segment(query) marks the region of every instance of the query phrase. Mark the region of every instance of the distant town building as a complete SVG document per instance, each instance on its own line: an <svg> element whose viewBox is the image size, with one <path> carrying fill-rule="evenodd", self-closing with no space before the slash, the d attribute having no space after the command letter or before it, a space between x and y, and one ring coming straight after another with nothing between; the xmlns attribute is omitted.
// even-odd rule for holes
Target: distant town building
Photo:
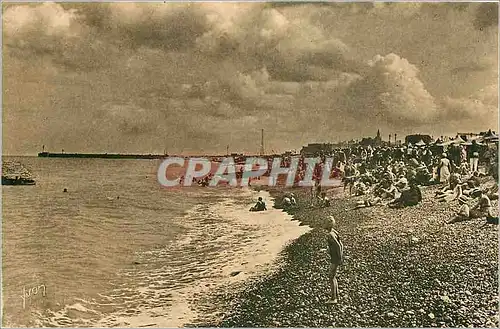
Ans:
<svg viewBox="0 0 500 329"><path fill-rule="evenodd" d="M374 139L375 146L378 146L382 144L382 140L379 128L377 131L377 134L375 138Z"/></svg>
<svg viewBox="0 0 500 329"><path fill-rule="evenodd" d="M316 154L331 152L334 148L334 144L330 143L311 143L302 148L300 153L305 156L310 155L318 155Z"/></svg>
<svg viewBox="0 0 500 329"><path fill-rule="evenodd" d="M377 130L377 133L375 137L374 138L370 137L365 137L358 143L362 146L370 146L375 147L380 146L384 144L381 137L380 130Z"/></svg>

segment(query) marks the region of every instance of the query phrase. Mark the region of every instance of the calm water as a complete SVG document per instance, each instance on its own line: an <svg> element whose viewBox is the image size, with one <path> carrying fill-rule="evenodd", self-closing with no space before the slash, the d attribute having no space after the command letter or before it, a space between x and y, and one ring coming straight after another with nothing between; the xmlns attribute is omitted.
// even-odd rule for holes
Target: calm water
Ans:
<svg viewBox="0 0 500 329"><path fill-rule="evenodd" d="M172 190L162 188L156 181L156 170L160 162L156 160L59 159L25 157L4 159L22 162L34 175L37 186L2 186L3 240L3 298L4 326L137 326L142 325L177 326L189 320L195 310L188 305L194 293L213 288L232 279L229 273L235 269L243 271L241 277L246 273L255 273L275 256L285 242L306 231L283 213L275 209L258 215L247 211L259 194L251 190L222 188L187 188ZM34 290L29 293L32 287L39 287L36 295Z"/></svg>

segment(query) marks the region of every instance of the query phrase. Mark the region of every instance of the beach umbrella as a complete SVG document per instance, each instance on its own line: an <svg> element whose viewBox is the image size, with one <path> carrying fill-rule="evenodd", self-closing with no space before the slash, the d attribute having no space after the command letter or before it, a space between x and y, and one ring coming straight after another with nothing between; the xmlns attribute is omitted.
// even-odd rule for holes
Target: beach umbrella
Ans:
<svg viewBox="0 0 500 329"><path fill-rule="evenodd" d="M468 146L472 145L472 142L466 142L464 143L463 144L463 145L467 145ZM482 146L486 145L480 142L476 142L476 145Z"/></svg>
<svg viewBox="0 0 500 329"><path fill-rule="evenodd" d="M439 138L438 138L434 141L434 145L438 145L443 143L443 141Z"/></svg>
<svg viewBox="0 0 500 329"><path fill-rule="evenodd" d="M468 142L472 142L474 140L479 141L483 139L483 136L477 135L478 136L473 136L469 138L468 137Z"/></svg>
<svg viewBox="0 0 500 329"><path fill-rule="evenodd" d="M465 139L464 141L460 136L456 136L458 137L452 141L453 143L454 144L459 145L465 143Z"/></svg>
<svg viewBox="0 0 500 329"><path fill-rule="evenodd" d="M492 129L488 130L488 133L487 131L485 135L484 133L484 136L485 138L490 137L495 137L499 138L497 137L499 136L490 130Z"/></svg>

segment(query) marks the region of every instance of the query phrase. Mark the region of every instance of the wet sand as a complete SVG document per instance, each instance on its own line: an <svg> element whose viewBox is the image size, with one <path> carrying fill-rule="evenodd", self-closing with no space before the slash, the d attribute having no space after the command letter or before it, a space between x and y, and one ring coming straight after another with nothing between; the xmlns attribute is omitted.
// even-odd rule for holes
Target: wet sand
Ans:
<svg viewBox="0 0 500 329"><path fill-rule="evenodd" d="M207 313L189 326L211 327L388 327L498 327L498 225L483 225L485 220L474 220L453 224L445 224L459 207L458 202L438 203L433 197L437 187L423 188L423 203L416 206L398 210L385 207L376 207L352 210L359 197L345 197L339 188L327 191L334 200L331 207L322 209L308 209L308 190L293 189L300 205L291 214L303 225L311 226L313 230L301 236L282 251L273 272L199 299L199 304ZM329 297L328 272L325 233L317 226L328 215L334 215L337 220L337 228L344 242L346 259L339 273L340 303L332 306L325 304ZM270 189L271 194L280 200L284 189ZM496 200L493 204L496 210L499 204Z"/></svg>
<svg viewBox="0 0 500 329"><path fill-rule="evenodd" d="M153 308L139 309L138 314L125 316L114 316L103 319L95 327L141 327L172 328L181 327L197 318L207 315L207 310L197 305L197 301L215 291L222 291L227 290L236 285L243 284L247 280L257 276L265 276L275 271L276 258L280 253L284 245L311 230L306 226L301 226L296 221L292 221L292 216L273 208L273 203L268 191L260 191L258 195L263 197L268 203L269 210L265 212L253 213L248 211L250 204L236 209L231 202L221 203L213 207L214 211L229 218L238 218L241 224L248 224L247 230L263 231L263 235L255 237L255 234L242 235L240 239L249 241L248 245L237 246L233 241L227 241L227 248L221 252L226 261L218 271L203 279L198 279L188 286L182 289L175 290L170 297L173 305L164 305ZM218 239L228 239L223 233Z"/></svg>

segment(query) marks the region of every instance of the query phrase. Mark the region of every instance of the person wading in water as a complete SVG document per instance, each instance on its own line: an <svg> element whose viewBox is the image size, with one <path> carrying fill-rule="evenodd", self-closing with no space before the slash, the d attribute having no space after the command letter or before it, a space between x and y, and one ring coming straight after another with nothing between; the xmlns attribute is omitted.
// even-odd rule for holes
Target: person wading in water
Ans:
<svg viewBox="0 0 500 329"><path fill-rule="evenodd" d="M250 211L263 211L267 210L266 204L265 203L262 198L263 197L259 197L257 202L256 205L251 208L250 207Z"/></svg>
<svg viewBox="0 0 500 329"><path fill-rule="evenodd" d="M329 216L325 224L325 228L329 233L327 238L328 246L328 250L330 257L329 280L331 288L331 298L326 304L334 304L338 302L338 283L336 278L339 266L342 265L344 256L343 255L343 245L339 237L339 234L333 228L335 224L335 220L333 216Z"/></svg>

